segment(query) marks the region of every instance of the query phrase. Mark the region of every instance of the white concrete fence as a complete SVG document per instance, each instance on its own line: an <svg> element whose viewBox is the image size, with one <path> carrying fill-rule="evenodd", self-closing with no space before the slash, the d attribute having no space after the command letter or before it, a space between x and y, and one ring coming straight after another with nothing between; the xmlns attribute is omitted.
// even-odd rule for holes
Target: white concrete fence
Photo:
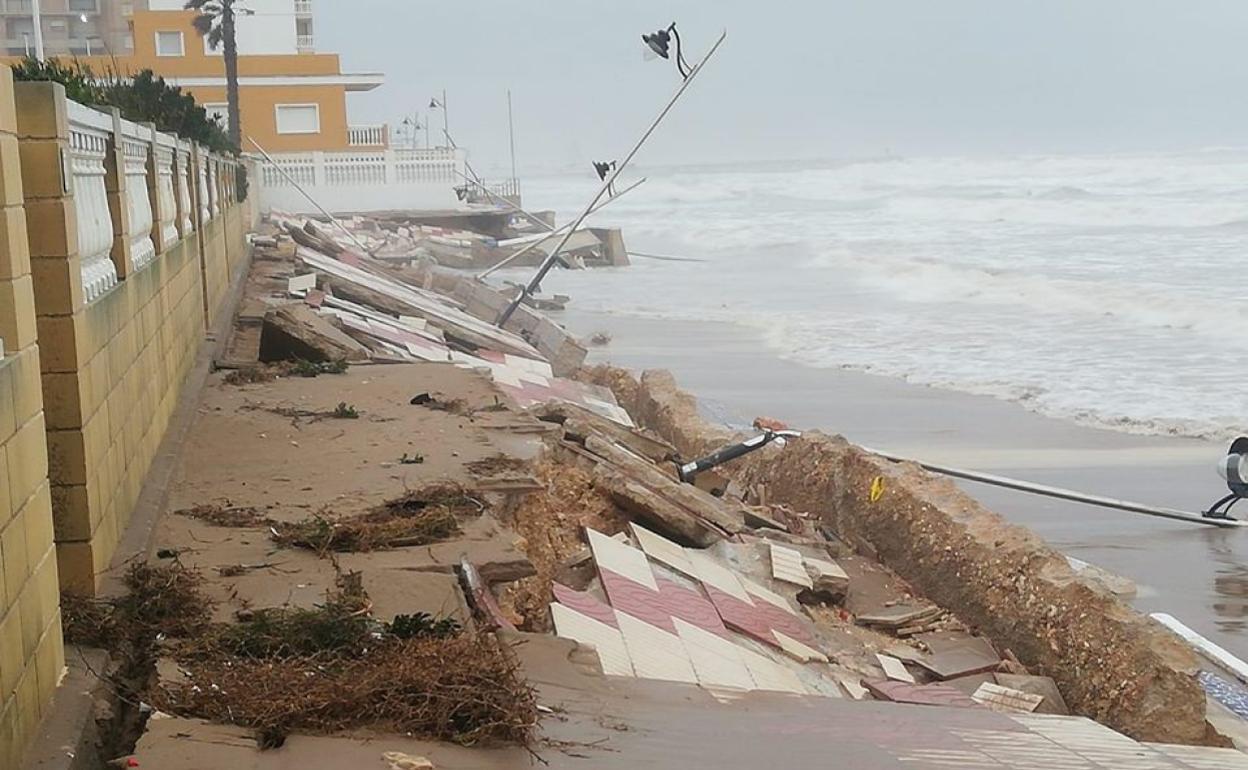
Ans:
<svg viewBox="0 0 1248 770"><path fill-rule="evenodd" d="M233 195L235 162L216 156L177 137L157 131L152 124L139 124L123 119L117 110L106 112L67 101L69 147L63 163L65 192L72 194L77 229L79 258L84 298L89 304L109 293L122 279L118 264L125 254L129 270L137 273L151 264L156 256L196 228L191 190L197 188L202 223L220 215L222 195ZM117 177L109 176L114 163ZM117 194L124 186L124 198Z"/></svg>
<svg viewBox="0 0 1248 770"><path fill-rule="evenodd" d="M348 126L348 144L353 147L363 147L384 148L388 146L388 127L383 124Z"/></svg>
<svg viewBox="0 0 1248 770"><path fill-rule="evenodd" d="M313 214L317 209L295 188L297 184L329 211L338 213L401 210L449 210L463 207L454 190L462 184L466 156L463 150L435 148L431 149L397 149L370 151L285 153L272 156L280 170L261 158L255 158L260 209Z"/></svg>

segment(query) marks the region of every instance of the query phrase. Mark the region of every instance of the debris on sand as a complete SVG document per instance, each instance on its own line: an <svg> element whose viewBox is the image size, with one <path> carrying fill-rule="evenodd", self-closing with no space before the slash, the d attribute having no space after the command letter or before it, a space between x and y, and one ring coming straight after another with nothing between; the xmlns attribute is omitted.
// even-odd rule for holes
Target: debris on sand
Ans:
<svg viewBox="0 0 1248 770"><path fill-rule="evenodd" d="M243 506L233 506L226 500L224 503L215 503L199 504L187 509L178 510L173 514L196 519L219 527L234 528L251 528L268 526L272 523L258 508Z"/></svg>
<svg viewBox="0 0 1248 770"><path fill-rule="evenodd" d="M599 331L592 334L587 341L589 345L600 347L608 345L613 339L611 334L603 331Z"/></svg>
<svg viewBox="0 0 1248 770"><path fill-rule="evenodd" d="M479 515L484 509L484 504L472 497L460 486L447 482L436 482L416 490L410 491L365 513L347 518L337 519L321 514L293 523L273 524L274 539L280 544L290 547L302 547L322 553L334 551L369 551L378 549L425 545L445 539L461 532L459 522L461 518Z"/></svg>

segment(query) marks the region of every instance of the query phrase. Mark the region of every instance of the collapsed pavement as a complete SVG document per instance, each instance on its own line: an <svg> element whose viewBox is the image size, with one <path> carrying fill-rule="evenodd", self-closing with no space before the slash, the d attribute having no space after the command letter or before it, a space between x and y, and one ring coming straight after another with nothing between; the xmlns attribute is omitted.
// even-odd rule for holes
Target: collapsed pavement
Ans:
<svg viewBox="0 0 1248 770"><path fill-rule="evenodd" d="M1224 744L1209 732L1191 653L1120 603L1077 577L1035 537L1008 527L920 471L890 466L839 441L809 435L782 451L771 448L684 484L675 464L730 442L733 433L701 421L694 402L666 376L605 369L576 373L585 350L541 312L526 308L502 331L489 323L506 294L432 264L398 268L357 252L313 223L284 220L259 245L234 334L202 404L152 547L153 563L192 577L203 614L190 639L172 633L148 650L124 695L158 709L127 741L141 765L190 769L208 751L215 763L269 767L304 756L312 767L430 759L438 766L515 766L535 752L553 765L628 766L673 755L664 731L683 726L706 741L696 752L744 761L759 749L708 738L757 717L769 724L859 725L837 740L875 762L958 760L978 767L1007 766L977 735L1049 742L1039 756L1096 760L1088 745L1112 746L1163 767L1185 767L1183 748L1144 745L1065 714L1073 709L1146 742ZM458 730L452 697L418 713L402 708L414 695L379 681L348 699L336 676L371 682L393 659L369 659L367 649L409 650L444 659L438 671L404 671L410 682L454 693L475 664L498 672L492 710ZM247 696L254 681L294 699L310 679L311 708L261 709ZM862 729L883 717L911 726L912 740ZM793 757L818 750L790 736L760 741ZM1229 768L1243 755L1190 749ZM197 649L196 635L232 641Z"/></svg>

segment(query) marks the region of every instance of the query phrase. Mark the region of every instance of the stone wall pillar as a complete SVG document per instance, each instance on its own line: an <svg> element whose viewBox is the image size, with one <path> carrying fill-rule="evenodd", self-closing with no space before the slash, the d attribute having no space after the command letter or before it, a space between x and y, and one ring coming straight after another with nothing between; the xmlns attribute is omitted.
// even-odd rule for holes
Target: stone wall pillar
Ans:
<svg viewBox="0 0 1248 770"><path fill-rule="evenodd" d="M132 238L127 197L127 189L126 160L120 110L116 108L111 109L113 127L107 154L105 183L107 192L109 210L113 218L114 242L112 256L120 279L124 279L134 271L132 255Z"/></svg>
<svg viewBox="0 0 1248 770"><path fill-rule="evenodd" d="M64 652L60 624L59 591L47 457L35 290L39 275L71 275L80 286L77 264L45 265L47 242L40 238L41 252L31 261L25 196L49 193L55 201L62 193L60 151L61 142L54 98L40 102L48 133L43 144L32 144L29 155L20 139L10 70L0 66L0 339L4 340L0 360L0 651L0 767L20 767L22 754L44 716L64 670ZM32 233L45 215L55 222L62 211L54 201L31 218ZM61 301L72 307L74 292L62 286ZM31 175L30 185L23 185L23 175ZM43 93L51 97L53 88L43 88ZM63 109L58 123L64 128ZM64 251L64 243L52 249Z"/></svg>

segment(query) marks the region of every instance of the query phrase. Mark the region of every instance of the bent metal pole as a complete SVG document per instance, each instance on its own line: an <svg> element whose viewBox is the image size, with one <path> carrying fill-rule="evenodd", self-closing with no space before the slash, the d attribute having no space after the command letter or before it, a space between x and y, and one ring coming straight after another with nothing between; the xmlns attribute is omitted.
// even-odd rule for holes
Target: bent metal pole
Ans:
<svg viewBox="0 0 1248 770"><path fill-rule="evenodd" d="M726 32L723 32L700 62L693 68L669 101L625 158L619 163L605 180L597 193L574 222L561 241L542 263L534 277L521 290L499 317L496 326L502 328L526 298L532 294L556 262L559 254L573 234L588 216L603 195L613 188L614 182L667 115L681 96L718 49L726 37Z"/></svg>
<svg viewBox="0 0 1248 770"><path fill-rule="evenodd" d="M347 235L353 243L360 248L363 254L372 256L371 252L356 237L352 232L327 210L300 185L284 168L280 166L255 139L249 136L248 139L259 151L265 160L283 176L286 180L290 184L327 218Z"/></svg>
<svg viewBox="0 0 1248 770"><path fill-rule="evenodd" d="M484 279L494 272L504 267L535 248L549 241L569 228L572 223L570 222L551 230L547 236L534 241L477 275L477 279ZM601 202L592 209L590 214L595 213L645 182L646 178L644 177L618 192L613 196Z"/></svg>
<svg viewBox="0 0 1248 770"><path fill-rule="evenodd" d="M1026 493L1046 496L1101 507L1191 523L1227 528L1244 527L1244 522L1234 520L1204 517L1198 514L1163 507L1153 506L1112 498L1087 494L1072 490L1040 484L969 470L940 465L863 447L866 451L893 462L910 462L934 473L996 486Z"/></svg>

